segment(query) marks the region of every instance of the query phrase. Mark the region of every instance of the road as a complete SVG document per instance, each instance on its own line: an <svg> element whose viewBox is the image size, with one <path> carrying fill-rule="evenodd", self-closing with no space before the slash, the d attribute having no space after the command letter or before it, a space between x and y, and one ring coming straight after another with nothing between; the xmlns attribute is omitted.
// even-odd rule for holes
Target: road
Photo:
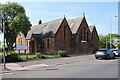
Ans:
<svg viewBox="0 0 120 80"><path fill-rule="evenodd" d="M30 70L14 71L13 71L9 73L5 73L1 76L4 78L118 78L118 59L104 60L96 60L93 56L93 59L89 60L88 60L77 62L61 65L49 67L41 68L35 68Z"/></svg>

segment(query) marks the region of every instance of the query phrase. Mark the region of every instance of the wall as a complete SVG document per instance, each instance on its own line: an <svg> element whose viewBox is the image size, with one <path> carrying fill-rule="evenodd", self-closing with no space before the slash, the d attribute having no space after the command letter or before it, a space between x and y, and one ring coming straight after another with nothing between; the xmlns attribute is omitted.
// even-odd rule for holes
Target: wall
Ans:
<svg viewBox="0 0 120 80"><path fill-rule="evenodd" d="M98 49L99 49L99 39L96 29L94 29L92 33L92 42L94 49L94 51Z"/></svg>
<svg viewBox="0 0 120 80"><path fill-rule="evenodd" d="M75 41L74 41L75 47L72 48L74 49L75 53L77 53L77 54L83 54L84 53L85 54L85 53L88 53L88 54L92 52L92 48L91 48L92 46L91 46L91 34L87 24L88 25L85 18L83 20L79 27L75 38ZM84 32L85 32L85 38L84 38ZM85 31L84 31L85 28ZM89 38L87 39L87 38ZM88 36L88 37L87 37Z"/></svg>
<svg viewBox="0 0 120 80"><path fill-rule="evenodd" d="M25 38L24 34L20 32L19 33L16 38L16 46L19 45L27 45L27 40ZM25 50L16 50L16 52L26 53L25 52Z"/></svg>
<svg viewBox="0 0 120 80"><path fill-rule="evenodd" d="M71 39L72 32L71 31L66 20L67 19L64 19L58 31L55 36L55 51L62 50L64 50L69 51ZM64 27L66 26L66 31L64 31L65 28ZM65 33L66 33L66 34L65 35Z"/></svg>

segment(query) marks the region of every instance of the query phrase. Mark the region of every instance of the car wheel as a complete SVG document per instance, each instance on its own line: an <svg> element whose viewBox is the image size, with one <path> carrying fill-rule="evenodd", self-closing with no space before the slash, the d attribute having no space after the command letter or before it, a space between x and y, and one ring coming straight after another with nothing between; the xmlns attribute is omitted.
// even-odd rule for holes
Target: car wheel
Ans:
<svg viewBox="0 0 120 80"><path fill-rule="evenodd" d="M94 57L97 59L98 59L98 57Z"/></svg>
<svg viewBox="0 0 120 80"><path fill-rule="evenodd" d="M110 55L107 55L107 60L111 59L110 58Z"/></svg>

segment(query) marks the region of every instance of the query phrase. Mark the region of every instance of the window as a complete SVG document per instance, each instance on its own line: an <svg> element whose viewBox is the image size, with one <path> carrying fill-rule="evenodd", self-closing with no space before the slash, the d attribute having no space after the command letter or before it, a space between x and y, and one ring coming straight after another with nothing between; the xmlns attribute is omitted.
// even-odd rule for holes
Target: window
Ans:
<svg viewBox="0 0 120 80"><path fill-rule="evenodd" d="M20 45L22 45L22 38L20 39L21 41Z"/></svg>
<svg viewBox="0 0 120 80"><path fill-rule="evenodd" d="M18 45L20 45L21 38L18 38Z"/></svg>
<svg viewBox="0 0 120 80"><path fill-rule="evenodd" d="M28 40L26 42L28 47Z"/></svg>
<svg viewBox="0 0 120 80"><path fill-rule="evenodd" d="M81 42L86 42L87 40L88 33L87 35L86 30L84 26L83 29L81 31L81 36L80 34L81 39L80 37Z"/></svg>
<svg viewBox="0 0 120 80"><path fill-rule="evenodd" d="M47 39L47 46L49 49L49 39Z"/></svg>
<svg viewBox="0 0 120 80"><path fill-rule="evenodd" d="M85 41L85 37L86 39L85 35L86 36L85 34L86 32L85 31L85 26L83 29L83 41Z"/></svg>
<svg viewBox="0 0 120 80"><path fill-rule="evenodd" d="M64 41L66 38L66 26L64 26Z"/></svg>
<svg viewBox="0 0 120 80"><path fill-rule="evenodd" d="M82 41L82 31L81 29L80 36L80 41Z"/></svg>
<svg viewBox="0 0 120 80"><path fill-rule="evenodd" d="M23 44L22 41L22 37L19 37L18 40L18 45L22 45Z"/></svg>
<svg viewBox="0 0 120 80"><path fill-rule="evenodd" d="M90 40L89 39L89 33L87 31L86 38L87 40L86 41Z"/></svg>

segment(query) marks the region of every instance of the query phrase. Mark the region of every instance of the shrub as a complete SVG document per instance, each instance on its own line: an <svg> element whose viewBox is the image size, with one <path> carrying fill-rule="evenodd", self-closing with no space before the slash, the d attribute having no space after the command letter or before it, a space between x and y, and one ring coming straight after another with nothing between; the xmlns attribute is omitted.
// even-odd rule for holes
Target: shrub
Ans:
<svg viewBox="0 0 120 80"><path fill-rule="evenodd" d="M12 54L5 56L6 63L11 62L19 62L23 60L17 56L19 55L15 54ZM2 57L2 61L3 63L3 59Z"/></svg>
<svg viewBox="0 0 120 80"><path fill-rule="evenodd" d="M60 50L56 52L58 53L57 54L61 57L67 57L67 55L68 55L66 51Z"/></svg>
<svg viewBox="0 0 120 80"><path fill-rule="evenodd" d="M48 56L40 53L36 53L36 56L37 58L46 59L47 57Z"/></svg>
<svg viewBox="0 0 120 80"><path fill-rule="evenodd" d="M42 55L41 53L41 58L43 59L47 59L48 58L47 55Z"/></svg>
<svg viewBox="0 0 120 80"><path fill-rule="evenodd" d="M27 55L27 59L29 60L37 58L36 57L36 55Z"/></svg>
<svg viewBox="0 0 120 80"><path fill-rule="evenodd" d="M38 58L41 58L41 53L36 53L36 57Z"/></svg>
<svg viewBox="0 0 120 80"><path fill-rule="evenodd" d="M26 53L21 53L13 51L12 51L8 54L15 54L20 55L24 55Z"/></svg>

